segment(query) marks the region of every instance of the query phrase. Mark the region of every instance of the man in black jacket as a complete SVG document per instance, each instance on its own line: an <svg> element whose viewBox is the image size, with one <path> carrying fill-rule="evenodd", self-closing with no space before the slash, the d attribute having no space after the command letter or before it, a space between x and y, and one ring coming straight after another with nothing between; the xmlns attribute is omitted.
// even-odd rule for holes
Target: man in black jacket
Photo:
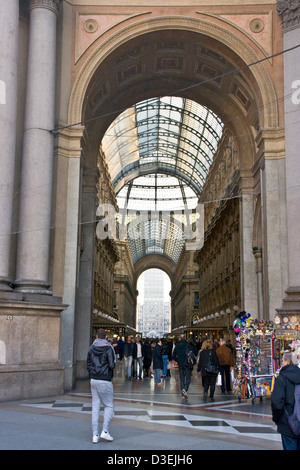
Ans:
<svg viewBox="0 0 300 470"><path fill-rule="evenodd" d="M112 382L113 374L113 370L115 366L115 354L112 346L106 339L106 334L104 329L100 329L98 332L98 337L89 349L87 357L87 367L91 381L92 401L92 421L93 443L99 442L99 438L109 441L113 441L113 437L109 433L109 426L113 413L113 386ZM99 418L101 403L103 404L104 408L103 429L100 437L98 432Z"/></svg>
<svg viewBox="0 0 300 470"><path fill-rule="evenodd" d="M180 341L176 345L173 352L173 359L178 365L179 369L180 381L182 392L183 398L187 399L188 397L187 393L191 380L191 370L188 365L187 360L188 352L193 350L192 346L185 340L185 336L183 333L180 337Z"/></svg>
<svg viewBox="0 0 300 470"><path fill-rule="evenodd" d="M300 450L300 436L296 436L292 431L288 423L288 415L292 414L294 407L294 395L295 385L300 384L300 369L296 365L292 364L292 353L285 353L283 356L283 365L277 379L276 377L274 388L271 397L272 419L277 424L278 432L281 434L283 447L284 450Z"/></svg>

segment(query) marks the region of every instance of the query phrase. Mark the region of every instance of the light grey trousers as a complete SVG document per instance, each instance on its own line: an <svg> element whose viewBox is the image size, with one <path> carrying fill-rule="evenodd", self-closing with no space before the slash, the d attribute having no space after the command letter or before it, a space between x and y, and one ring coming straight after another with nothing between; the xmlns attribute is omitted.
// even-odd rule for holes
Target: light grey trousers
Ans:
<svg viewBox="0 0 300 470"><path fill-rule="evenodd" d="M113 386L112 382L100 380L91 379L92 403L92 429L93 435L99 434L98 433L100 408L102 404L104 408L103 427L103 431L109 432L109 425L114 413L113 404Z"/></svg>

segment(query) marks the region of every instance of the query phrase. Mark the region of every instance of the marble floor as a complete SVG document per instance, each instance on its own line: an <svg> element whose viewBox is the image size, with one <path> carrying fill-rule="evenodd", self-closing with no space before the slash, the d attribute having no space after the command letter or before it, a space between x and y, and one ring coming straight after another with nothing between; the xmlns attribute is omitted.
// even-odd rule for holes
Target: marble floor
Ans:
<svg viewBox="0 0 300 470"><path fill-rule="evenodd" d="M127 380L124 375L123 363L119 361L114 378L114 415L111 425L115 435L122 428L122 435L135 432L140 440L142 435L149 437L139 443L140 449L154 449L163 444L161 439L165 439L165 447L169 449L176 448L182 443L183 448L200 449L215 449L282 450L281 439L271 418L270 400L268 398L258 399L253 403L249 400L238 400L234 394L222 395L220 387L216 387L215 402L204 401L201 379L197 373L193 372L187 400L182 398L180 391L178 370L171 370L171 377L164 378L161 386L155 385L153 379L145 378L141 380ZM90 427L91 413L91 394L88 380L78 381L75 390L58 397L22 400L22 401L0 404L0 427L1 425L1 411L15 411L22 417L22 413L29 413L51 418L58 417L86 422ZM129 449L134 442L120 443L116 440L110 445L117 449ZM164 436L157 440L162 432ZM103 417L100 411L100 422ZM176 435L176 447L174 441Z"/></svg>

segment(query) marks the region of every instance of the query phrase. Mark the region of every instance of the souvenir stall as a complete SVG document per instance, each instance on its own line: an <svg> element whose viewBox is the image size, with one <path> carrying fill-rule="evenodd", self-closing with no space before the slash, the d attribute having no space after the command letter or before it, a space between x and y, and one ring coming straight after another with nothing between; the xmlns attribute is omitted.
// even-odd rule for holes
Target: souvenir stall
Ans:
<svg viewBox="0 0 300 470"><path fill-rule="evenodd" d="M273 373L274 366L273 359L274 335L274 329L273 322L254 320L249 313L241 312L234 322L233 327L236 337L236 366L233 390L239 400L244 399L252 399L252 404L258 398L262 399L263 397L271 395L274 374Z"/></svg>
<svg viewBox="0 0 300 470"><path fill-rule="evenodd" d="M275 317L274 322L274 333L276 340L276 364L275 371L279 370L281 366L281 358L284 352L289 352L294 353L294 360L297 364L297 349L300 348L300 315L293 313L289 314L285 313L283 314L279 314Z"/></svg>

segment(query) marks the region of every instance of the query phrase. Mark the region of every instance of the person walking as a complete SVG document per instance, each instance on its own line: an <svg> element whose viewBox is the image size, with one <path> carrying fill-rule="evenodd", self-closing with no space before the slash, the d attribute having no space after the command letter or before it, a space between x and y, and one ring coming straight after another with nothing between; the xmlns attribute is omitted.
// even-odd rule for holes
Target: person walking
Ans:
<svg viewBox="0 0 300 470"><path fill-rule="evenodd" d="M109 425L113 415L113 386L112 382L113 374L113 370L115 367L115 354L112 346L106 339L106 334L104 329L100 329L98 332L98 336L89 349L87 357L87 368L89 373L92 396L92 431L93 435L92 442L97 443L101 439L109 441L113 441L113 437L109 434ZM104 414L102 430L100 437L99 436L99 417L101 402L104 408Z"/></svg>
<svg viewBox="0 0 300 470"><path fill-rule="evenodd" d="M165 378L167 376L168 366L168 347L166 339L162 339L162 355L163 365L162 376Z"/></svg>
<svg viewBox="0 0 300 470"><path fill-rule="evenodd" d="M176 343L175 347L173 351L173 360L178 364L180 379L181 391L183 398L188 399L188 394L187 394L191 380L191 370L188 365L187 360L188 353L193 350L192 346L186 341L184 333L180 337L180 342Z"/></svg>
<svg viewBox="0 0 300 470"><path fill-rule="evenodd" d="M171 377L171 373L172 355L172 343L170 339L167 339L167 346L168 354L167 371L167 377Z"/></svg>
<svg viewBox="0 0 300 470"><path fill-rule="evenodd" d="M122 338L120 336L117 342L118 348L119 360L122 361L124 352L124 342Z"/></svg>
<svg viewBox="0 0 300 470"><path fill-rule="evenodd" d="M152 360L152 350L150 342L148 338L147 338L144 343L142 347L143 362L144 370L144 377L150 377L150 376L149 372Z"/></svg>
<svg viewBox="0 0 300 470"><path fill-rule="evenodd" d="M218 358L220 368L221 380L221 388L222 394L225 394L225 388L228 393L232 392L231 385L231 381L230 372L233 368L235 363L234 361L234 357L230 349L228 348L224 339L220 339L220 346L216 349L216 353Z"/></svg>
<svg viewBox="0 0 300 470"><path fill-rule="evenodd" d="M197 368L197 372L201 372L202 379L202 383L204 388L204 399L207 399L209 390L209 397L210 401L214 402L214 396L217 377L219 370L219 363L215 348L213 346L210 340L207 340L203 342L199 355L199 359Z"/></svg>
<svg viewBox="0 0 300 470"><path fill-rule="evenodd" d="M133 354L132 354L134 362L134 378L137 379L137 378L142 379L143 363L142 345L143 346L139 336L137 336L136 341L134 344L133 349Z"/></svg>
<svg viewBox="0 0 300 470"><path fill-rule="evenodd" d="M134 342L133 344L132 339L129 335L124 345L124 349L125 367L125 377L130 380L132 376L132 368L133 356L133 352Z"/></svg>
<svg viewBox="0 0 300 470"><path fill-rule="evenodd" d="M274 388L271 397L271 402L272 418L277 426L277 430L281 435L283 450L300 450L300 436L295 435L289 425L288 416L291 415L294 409L295 401L294 397L295 385L300 385L300 370L298 366L292 363L292 353L286 353L283 355L282 366L279 375L275 380Z"/></svg>
<svg viewBox="0 0 300 470"><path fill-rule="evenodd" d="M153 360L154 380L155 384L159 385L162 383L161 380L161 375L163 367L162 350L162 341L159 339L156 344L153 350Z"/></svg>

